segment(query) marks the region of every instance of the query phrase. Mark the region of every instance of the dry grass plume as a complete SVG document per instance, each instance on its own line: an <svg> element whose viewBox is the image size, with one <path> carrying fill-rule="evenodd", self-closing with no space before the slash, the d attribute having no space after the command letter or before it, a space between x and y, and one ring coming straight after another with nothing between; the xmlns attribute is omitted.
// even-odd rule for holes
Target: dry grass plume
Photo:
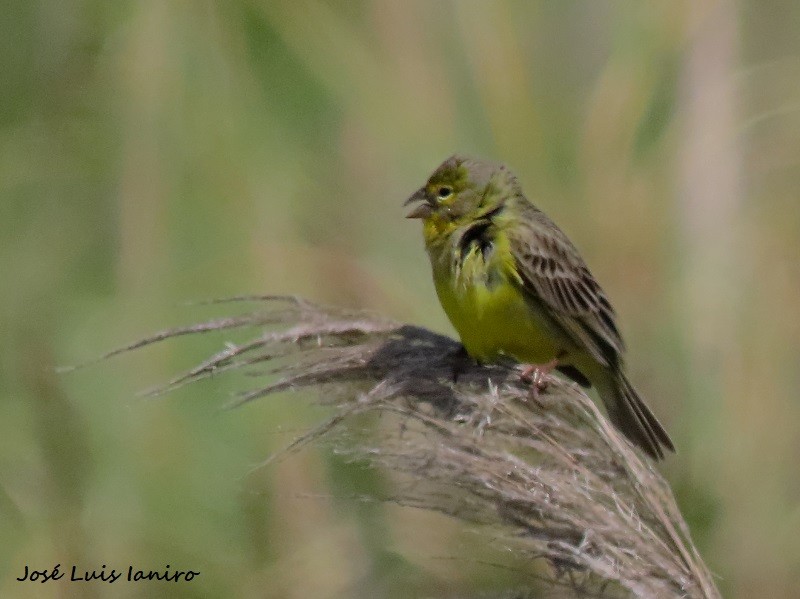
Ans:
<svg viewBox="0 0 800 599"><path fill-rule="evenodd" d="M229 329L254 329L259 332L247 342L230 345L153 393L163 393L206 377L256 368L277 376L279 380L253 388L236 399L236 406L285 390L312 389L318 402L333 407L333 416L294 442L287 451L346 428L357 414L382 413L381 434L342 448L396 474L400 483L393 500L405 505L442 512L481 527L520 556L547 560L553 588L563 596L720 597L710 574L696 550L666 480L610 424L581 388L552 376L547 387L534 402L513 365L476 366L455 358L459 343L419 327L398 324L370 314L323 307L292 297L262 296L221 300L256 302L258 310L241 315L165 331L114 352L106 357L177 336ZM344 437L332 436L333 443L345 443Z"/></svg>

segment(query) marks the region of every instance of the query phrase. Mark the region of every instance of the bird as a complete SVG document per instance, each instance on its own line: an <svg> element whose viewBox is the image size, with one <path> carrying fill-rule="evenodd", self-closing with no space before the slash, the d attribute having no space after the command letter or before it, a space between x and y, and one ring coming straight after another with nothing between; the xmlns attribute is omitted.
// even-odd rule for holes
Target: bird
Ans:
<svg viewBox="0 0 800 599"><path fill-rule="evenodd" d="M625 348L611 303L572 242L558 226L526 197L516 176L506 165L456 154L445 160L404 204L413 206L406 218L420 219L437 295L468 356L478 363L493 363L509 358L527 366L522 377L534 372L534 391L554 367L581 385L594 387L605 406L609 419L626 437L655 460L663 459L665 449L675 452L674 444L663 426L641 398L626 375L623 359Z"/></svg>

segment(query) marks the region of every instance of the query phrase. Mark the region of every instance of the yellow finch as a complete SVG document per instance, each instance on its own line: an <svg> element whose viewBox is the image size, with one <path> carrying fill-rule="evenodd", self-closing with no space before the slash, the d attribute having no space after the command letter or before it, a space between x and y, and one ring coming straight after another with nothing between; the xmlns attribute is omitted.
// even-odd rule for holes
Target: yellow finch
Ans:
<svg viewBox="0 0 800 599"><path fill-rule="evenodd" d="M623 368L624 345L615 322L615 313L607 297L566 235L524 196L517 178L507 167L457 155L447 159L405 203L418 203L407 217L421 219L438 297L469 355L479 362L491 362L505 355L536 366L538 375L555 367L581 384L594 386L606 406L610 419L627 437L654 458L664 458L663 448L675 451L668 434L628 381Z"/></svg>

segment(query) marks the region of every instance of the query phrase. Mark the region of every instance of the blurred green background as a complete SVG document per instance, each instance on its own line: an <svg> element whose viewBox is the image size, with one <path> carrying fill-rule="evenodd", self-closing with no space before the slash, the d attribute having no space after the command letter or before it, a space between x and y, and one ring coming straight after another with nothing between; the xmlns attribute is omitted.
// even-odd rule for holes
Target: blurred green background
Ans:
<svg viewBox="0 0 800 599"><path fill-rule="evenodd" d="M222 1L2 1L0 43L0 597L469 597L531 582L525 574L485 565L482 538L441 517L360 501L355 496L391 492L387 480L341 461L324 448L306 451L269 468L252 470L269 454L325 415L298 396L266 400L229 413L218 411L240 381L213 380L154 402L135 394L189 366L230 339L223 333L180 340L67 375L54 374L55 366L78 363L157 329L226 314L229 308L186 306L188 301L246 293L295 293L328 303L374 309L394 318L452 333L435 297L418 223L404 220L402 202L446 156L458 150L506 162L517 171L527 192L574 239L617 307L628 343L630 375L672 433L680 452L663 464L703 554L727 597L800 597L800 215L800 4L787 1L610 2L440 1ZM22 567L49 568L84 568L196 569L203 573L191 583L21 583Z"/></svg>

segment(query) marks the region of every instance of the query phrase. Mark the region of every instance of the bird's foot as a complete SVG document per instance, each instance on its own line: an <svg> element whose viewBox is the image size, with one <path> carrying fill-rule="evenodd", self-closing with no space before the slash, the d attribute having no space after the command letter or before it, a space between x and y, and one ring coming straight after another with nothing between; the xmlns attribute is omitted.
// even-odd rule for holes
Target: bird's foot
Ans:
<svg viewBox="0 0 800 599"><path fill-rule="evenodd" d="M531 384L530 391L531 398L539 405L539 393L545 390L548 384L546 377L558 366L559 358L557 357L543 364L529 364L522 367L520 374L520 380L527 384Z"/></svg>

